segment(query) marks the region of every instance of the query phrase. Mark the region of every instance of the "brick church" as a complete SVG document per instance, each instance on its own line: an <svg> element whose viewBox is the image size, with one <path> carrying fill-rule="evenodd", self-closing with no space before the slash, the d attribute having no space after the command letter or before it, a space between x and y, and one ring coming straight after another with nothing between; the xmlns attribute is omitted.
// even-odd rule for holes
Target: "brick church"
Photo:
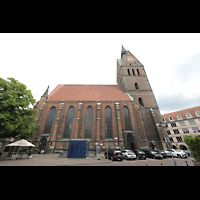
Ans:
<svg viewBox="0 0 200 200"><path fill-rule="evenodd" d="M92 85L60 84L48 95L49 86L39 101L34 107L38 111L36 124L41 124L41 128L34 135L33 143L41 150L53 149L58 150L60 149L67 150L69 145L69 141L74 139L89 140L90 150L95 149L95 144L101 144L102 148L113 147L120 146L118 147L127 149L152 148L155 143L155 148L160 149L166 148L165 135L162 130L157 130L156 123L161 122L162 118L154 95L147 77L144 67L133 54L122 46L121 55L121 59L117 59L117 85Z"/></svg>

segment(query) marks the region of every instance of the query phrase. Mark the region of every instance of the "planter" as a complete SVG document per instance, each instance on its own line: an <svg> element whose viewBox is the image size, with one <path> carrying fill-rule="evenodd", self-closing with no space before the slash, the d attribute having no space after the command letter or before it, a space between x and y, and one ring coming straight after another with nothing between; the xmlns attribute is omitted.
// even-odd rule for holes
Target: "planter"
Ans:
<svg viewBox="0 0 200 200"><path fill-rule="evenodd" d="M194 162L194 166L200 166L200 162Z"/></svg>

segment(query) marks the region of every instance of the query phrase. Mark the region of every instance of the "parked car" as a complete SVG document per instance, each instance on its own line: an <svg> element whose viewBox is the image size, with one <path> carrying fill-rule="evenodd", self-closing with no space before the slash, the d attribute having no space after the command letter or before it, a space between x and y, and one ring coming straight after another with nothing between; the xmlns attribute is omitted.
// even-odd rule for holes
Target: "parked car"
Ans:
<svg viewBox="0 0 200 200"><path fill-rule="evenodd" d="M144 151L140 150L135 150L134 152L136 155L137 159L146 159L146 155Z"/></svg>
<svg viewBox="0 0 200 200"><path fill-rule="evenodd" d="M171 151L173 156L175 157L182 158L187 158L188 154L187 156L187 152L186 154L183 150L178 150L173 149L169 150Z"/></svg>
<svg viewBox="0 0 200 200"><path fill-rule="evenodd" d="M111 159L113 161L114 160L118 160L122 161L123 160L123 156L121 150L117 149L108 149L108 159ZM106 159L107 159L107 150L104 154Z"/></svg>
<svg viewBox="0 0 200 200"><path fill-rule="evenodd" d="M126 160L130 159L135 160L136 158L136 154L131 150L122 150L123 158L127 159Z"/></svg>
<svg viewBox="0 0 200 200"><path fill-rule="evenodd" d="M172 157L172 155L171 151L165 150L164 151L167 155L167 157Z"/></svg>
<svg viewBox="0 0 200 200"><path fill-rule="evenodd" d="M160 154L159 154L154 150L143 150L145 153L147 158L152 158L157 159L155 158L159 159L162 159L164 157Z"/></svg>
<svg viewBox="0 0 200 200"><path fill-rule="evenodd" d="M163 158L167 158L167 153L163 150L155 150L155 151L163 156Z"/></svg>
<svg viewBox="0 0 200 200"><path fill-rule="evenodd" d="M190 151L188 150L182 150L186 153L187 153L187 154L190 158L192 156Z"/></svg>

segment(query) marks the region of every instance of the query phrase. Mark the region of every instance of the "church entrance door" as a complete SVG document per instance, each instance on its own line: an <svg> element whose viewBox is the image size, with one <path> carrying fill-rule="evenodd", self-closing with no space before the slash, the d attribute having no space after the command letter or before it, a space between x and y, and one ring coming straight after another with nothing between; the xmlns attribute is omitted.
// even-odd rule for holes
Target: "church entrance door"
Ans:
<svg viewBox="0 0 200 200"><path fill-rule="evenodd" d="M47 141L46 137L43 137L40 141L40 142L38 147L40 151L43 150L45 151L47 143Z"/></svg>
<svg viewBox="0 0 200 200"><path fill-rule="evenodd" d="M130 150L134 150L135 148L134 141L133 134L129 133L128 135L127 133L127 145L126 149Z"/></svg>

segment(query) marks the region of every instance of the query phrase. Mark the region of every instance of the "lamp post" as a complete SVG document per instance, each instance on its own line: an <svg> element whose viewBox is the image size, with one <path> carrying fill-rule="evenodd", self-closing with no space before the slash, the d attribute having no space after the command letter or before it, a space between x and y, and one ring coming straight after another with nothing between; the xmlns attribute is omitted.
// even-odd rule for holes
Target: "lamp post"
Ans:
<svg viewBox="0 0 200 200"><path fill-rule="evenodd" d="M168 127L167 126L167 124L160 122L159 121L156 125L156 128L157 126L158 130L161 130L162 129L164 134L164 138L167 144L168 148L172 145L169 145L168 137L166 135L164 128ZM172 159L174 163L175 166L177 166L172 153L171 152Z"/></svg>

